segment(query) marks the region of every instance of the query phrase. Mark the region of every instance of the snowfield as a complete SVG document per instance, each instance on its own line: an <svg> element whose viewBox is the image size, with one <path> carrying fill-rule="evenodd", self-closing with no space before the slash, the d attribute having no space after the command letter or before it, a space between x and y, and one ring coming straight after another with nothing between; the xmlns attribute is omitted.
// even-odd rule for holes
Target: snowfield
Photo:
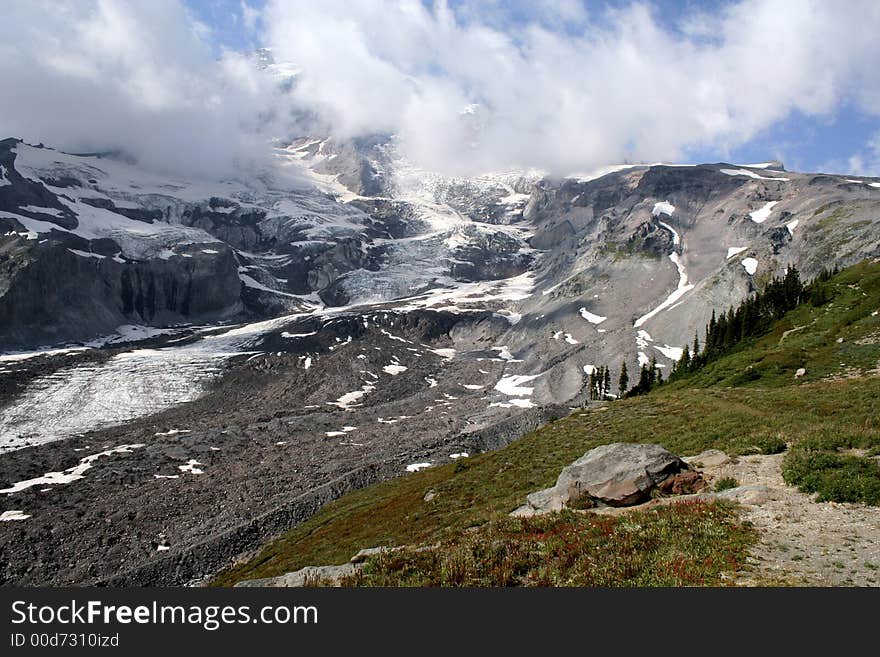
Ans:
<svg viewBox="0 0 880 657"><path fill-rule="evenodd" d="M222 372L226 360L237 355L255 353L249 349L266 332L284 326L294 315L235 327L221 333L202 337L192 344L154 349L137 349L121 353L100 364L87 364L61 370L33 380L13 404L0 410L0 453L65 438L92 430L116 425L152 414L174 405L194 400L203 394L206 385ZM42 352L6 356L11 360L37 356Z"/></svg>

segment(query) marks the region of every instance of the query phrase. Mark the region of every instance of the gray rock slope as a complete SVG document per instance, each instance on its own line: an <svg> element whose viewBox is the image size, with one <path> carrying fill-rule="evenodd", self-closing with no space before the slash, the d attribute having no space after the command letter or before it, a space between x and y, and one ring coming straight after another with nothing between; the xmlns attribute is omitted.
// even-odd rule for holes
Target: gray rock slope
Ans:
<svg viewBox="0 0 880 657"><path fill-rule="evenodd" d="M560 180L535 172L510 172L457 179L419 170L397 154L394 140L380 137L352 143L306 137L276 149L279 164L305 172L293 181L271 172L216 183L155 175L112 155L72 155L10 139L0 142L0 387L0 487L4 520L0 525L0 583L183 583L217 569L352 488L504 444L582 401L584 370L602 364L634 370L653 356L666 369L716 309L735 304L764 280L794 264L808 277L827 267L880 256L880 180L787 172L779 165L626 166ZM51 344L62 350L13 353Z"/></svg>

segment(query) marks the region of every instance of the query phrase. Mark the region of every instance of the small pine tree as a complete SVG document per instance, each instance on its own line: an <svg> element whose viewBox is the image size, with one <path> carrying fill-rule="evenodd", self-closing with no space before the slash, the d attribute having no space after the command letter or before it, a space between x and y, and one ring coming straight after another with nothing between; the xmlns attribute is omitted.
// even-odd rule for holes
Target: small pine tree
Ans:
<svg viewBox="0 0 880 657"><path fill-rule="evenodd" d="M638 394L643 394L647 392L650 388L649 371L648 366L643 364L640 368L639 380L635 388Z"/></svg>
<svg viewBox="0 0 880 657"><path fill-rule="evenodd" d="M626 392L629 384L629 380L626 363L624 360L621 365L621 369L619 378L618 383L619 390L619 394L622 398Z"/></svg>
<svg viewBox="0 0 880 657"><path fill-rule="evenodd" d="M679 361L679 364L677 370L683 373L689 371L691 362L689 348L686 344L683 348L682 355Z"/></svg>
<svg viewBox="0 0 880 657"><path fill-rule="evenodd" d="M609 368L606 365L604 369L603 382L603 399L607 395L611 394L611 373Z"/></svg>

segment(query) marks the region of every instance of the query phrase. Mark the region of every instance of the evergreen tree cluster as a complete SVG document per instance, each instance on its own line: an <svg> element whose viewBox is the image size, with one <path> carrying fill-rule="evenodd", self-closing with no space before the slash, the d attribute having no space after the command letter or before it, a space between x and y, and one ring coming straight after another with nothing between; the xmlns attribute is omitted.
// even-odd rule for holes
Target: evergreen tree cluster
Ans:
<svg viewBox="0 0 880 657"><path fill-rule="evenodd" d="M837 272L824 270L811 284L804 285L796 268L792 265L783 277L772 279L763 289L748 297L736 308L731 308L717 317L714 310L705 331L705 339L702 348L696 333L692 346L685 345L680 359L673 367L669 380L673 381L719 358L744 340L762 335L769 331L773 322L780 319L803 302L809 300L817 306L831 298L826 283Z"/></svg>
<svg viewBox="0 0 880 657"><path fill-rule="evenodd" d="M762 335L769 331L773 323L802 303L808 302L815 306L826 304L833 296L829 282L839 271L837 267L831 270L825 269L810 283L804 284L797 269L792 265L782 277L774 277L759 291L745 299L737 308L733 307L717 316L714 309L709 323L706 327L702 346L696 332L692 344L684 346L679 360L674 364L668 380L673 381L721 357L746 339ZM628 390L629 380L626 363L622 362L618 385L619 397L641 395L664 383L662 372L658 365L655 357L641 366L637 383ZM601 366L592 370L585 382L590 392L590 400L601 400L611 396L611 375L608 366Z"/></svg>
<svg viewBox="0 0 880 657"><path fill-rule="evenodd" d="M662 385L663 381L662 373L659 368L655 357L652 357L648 364L641 364L638 382L626 393L626 396L632 396L645 394L658 385Z"/></svg>
<svg viewBox="0 0 880 657"><path fill-rule="evenodd" d="M592 368L588 376L587 384L589 391L589 400L602 400L613 395L611 385L611 374L610 369L606 366L601 366L596 368Z"/></svg>

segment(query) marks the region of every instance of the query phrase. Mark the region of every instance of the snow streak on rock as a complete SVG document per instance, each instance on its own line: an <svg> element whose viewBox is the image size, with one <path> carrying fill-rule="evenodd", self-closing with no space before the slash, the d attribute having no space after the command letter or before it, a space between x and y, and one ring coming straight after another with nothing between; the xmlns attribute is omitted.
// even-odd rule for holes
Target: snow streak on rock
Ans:
<svg viewBox="0 0 880 657"><path fill-rule="evenodd" d="M144 447L144 444L128 444L107 450L82 458L78 464L61 472L51 472L39 477L18 482L8 488L0 489L0 494L14 494L35 486L46 486L68 484L74 481L84 478L85 472L90 469L97 460L114 454L129 453L133 450Z"/></svg>

